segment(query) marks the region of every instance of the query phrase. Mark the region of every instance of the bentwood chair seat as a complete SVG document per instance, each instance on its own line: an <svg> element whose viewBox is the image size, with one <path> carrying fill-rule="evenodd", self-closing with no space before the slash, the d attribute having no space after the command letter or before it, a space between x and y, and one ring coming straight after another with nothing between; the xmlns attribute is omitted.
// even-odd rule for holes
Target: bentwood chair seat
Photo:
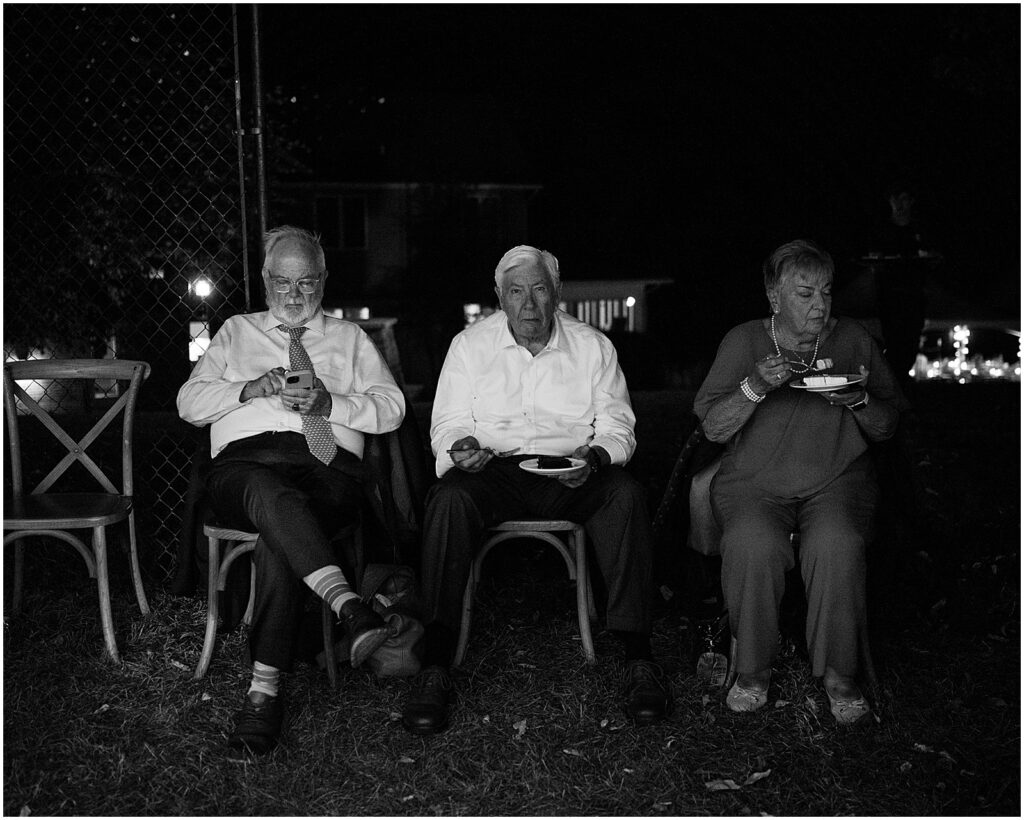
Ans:
<svg viewBox="0 0 1024 820"><path fill-rule="evenodd" d="M198 680L205 676L213 656L219 619L219 594L225 591L229 572L233 563L242 556L254 554L259 533L205 524L202 530L208 539L207 619L203 649L193 677ZM321 604L321 619L326 667L332 691L338 687L338 667L333 636L334 612L324 600ZM337 540L354 540L354 554L361 555L361 523L354 523L343 529L337 536ZM256 587L255 571L250 574L250 590L248 603L243 622L247 624L251 623ZM221 542L227 544L222 554Z"/></svg>
<svg viewBox="0 0 1024 820"><path fill-rule="evenodd" d="M534 539L543 541L556 549L565 562L570 580L576 581L577 597L577 614L582 648L587 664L595 663L595 655L590 626L590 619L596 616L587 564L585 531L583 526L567 520L524 519L520 520L509 520L490 528L491 535L475 556L464 593L462 617L454 664L459 667L464 659L468 643L475 590L480 580L483 563L490 550L502 542L515 539ZM568 533L569 545L554 533Z"/></svg>
<svg viewBox="0 0 1024 820"><path fill-rule="evenodd" d="M83 559L90 577L96 579L106 655L116 662L120 660L114 632L108 576L107 527L126 520L128 524L132 578L139 609L144 617L150 612L141 578L133 501L133 431L135 410L140 386L151 370L146 362L114 359L53 359L5 363L4 368L4 402L11 453L12 498L4 505L4 546L15 543L15 573L12 609L19 613L22 607L25 539L32 536L50 536L71 545ZM66 451L28 494L24 485L22 428L18 415L33 415ZM115 397L84 437L76 438L69 432L72 420L83 415L59 406L44 408L48 385L79 386L82 396L92 397L99 383ZM93 492L56 492L53 487L76 464L80 464L101 489ZM100 442L114 438L119 431L120 445L119 471L108 465L101 467L94 457ZM37 445L31 450L33 473L46 470L45 448ZM91 540L89 546L72 531L91 529Z"/></svg>

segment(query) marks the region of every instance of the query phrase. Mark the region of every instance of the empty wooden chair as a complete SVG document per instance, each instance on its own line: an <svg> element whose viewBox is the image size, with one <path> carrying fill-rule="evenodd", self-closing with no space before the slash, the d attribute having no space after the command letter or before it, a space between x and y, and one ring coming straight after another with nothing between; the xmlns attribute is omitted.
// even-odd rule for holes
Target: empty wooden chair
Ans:
<svg viewBox="0 0 1024 820"><path fill-rule="evenodd" d="M17 613L22 607L25 539L32 536L50 536L72 545L83 559L90 576L97 581L101 621L106 653L115 663L120 660L114 633L108 575L107 526L127 520L130 545L131 572L139 609L144 616L150 613L141 578L133 501L133 424L139 388L150 372L150 365L141 361L109 359L52 359L5 363L4 368L4 403L10 443L13 496L4 511L4 546L15 543L15 571L13 609ZM19 409L35 418L66 450L44 477L27 493L24 486L23 453ZM67 431L68 422L85 414L60 406L44 409L47 386L76 387L67 396L83 395L89 404L97 382L111 381L110 395L116 396L88 432L78 440ZM102 489L88 492L58 492L53 488L74 464L80 464ZM119 471L102 467L88 451L119 431L120 439ZM37 467L46 450L37 443L31 452L33 470ZM90 545L69 531L91 529ZM105 397L97 403L104 407L108 401Z"/></svg>

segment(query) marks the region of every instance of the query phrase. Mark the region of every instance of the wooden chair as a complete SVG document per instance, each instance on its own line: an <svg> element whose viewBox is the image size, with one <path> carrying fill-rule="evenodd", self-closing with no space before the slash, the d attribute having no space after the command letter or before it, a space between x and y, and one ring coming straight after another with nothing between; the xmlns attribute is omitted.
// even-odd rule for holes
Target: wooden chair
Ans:
<svg viewBox="0 0 1024 820"><path fill-rule="evenodd" d="M109 586L106 528L123 520L128 522L132 576L139 609L145 617L150 611L141 579L133 503L133 424L139 388L151 371L147 362L110 359L52 359L5 363L4 368L4 402L11 452L12 499L4 510L4 546L15 542L14 612L20 611L22 603L25 537L50 536L72 545L84 560L90 576L97 581L101 620L106 653L115 663L120 660L114 633ZM127 386L82 439L76 441L64 428L74 415L47 411L19 382L36 382L48 386L58 380L80 385L89 397L97 380L110 380ZM68 450L30 492L25 494L18 403L43 425ZM113 429L104 437L103 433L120 417L120 480L115 483L86 451L93 445L113 436ZM80 463L100 485L103 491L83 492L54 492L50 490L74 463ZM79 537L67 531L82 529L92 529L91 550ZM41 453L32 451L33 463Z"/></svg>
<svg viewBox="0 0 1024 820"><path fill-rule="evenodd" d="M194 679L201 679L207 672L214 652L219 614L219 594L225 591L228 574L233 562L243 555L253 553L260 534L205 524L203 530L208 539L207 621L203 649L194 674ZM338 688L338 668L333 637L334 612L326 602L322 602L321 617L326 667L332 691ZM337 538L355 540L354 552L358 556L362 554L361 535L361 524L355 523L343 529ZM243 622L250 624L255 597L255 571L251 574L249 599ZM227 542L227 547L221 559L221 541Z"/></svg>
<svg viewBox="0 0 1024 820"><path fill-rule="evenodd" d="M479 582L484 559L492 548L506 540L529 538L541 540L553 546L565 561L570 580L575 580L577 589L577 610L582 648L588 665L595 663L595 654L590 627L590 618L596 617L587 564L584 526L565 520L509 520L490 528L494 534L483 545L474 560L464 593L461 626L454 662L459 667L464 659L468 643L473 602L476 586ZM569 532L569 546L557 536L555 532Z"/></svg>

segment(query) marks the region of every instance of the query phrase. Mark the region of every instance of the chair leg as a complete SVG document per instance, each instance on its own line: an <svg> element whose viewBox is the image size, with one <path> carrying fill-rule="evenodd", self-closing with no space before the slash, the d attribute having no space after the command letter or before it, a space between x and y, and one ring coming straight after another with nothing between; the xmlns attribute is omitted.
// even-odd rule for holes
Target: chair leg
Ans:
<svg viewBox="0 0 1024 820"><path fill-rule="evenodd" d="M15 568L13 598L12 606L14 613L20 613L23 605L23 586L24 564L24 542L20 539L15 542Z"/></svg>
<svg viewBox="0 0 1024 820"><path fill-rule="evenodd" d="M250 587L247 605L242 621L247 626L251 626L253 617L254 607L256 592L256 578L255 557L253 553L251 557L250 578Z"/></svg>
<svg viewBox="0 0 1024 820"><path fill-rule="evenodd" d="M597 662L590 627L590 612L593 606L588 567L587 568L585 539L582 530L577 530L572 533L572 540L575 552L577 604L579 627L583 651L588 665Z"/></svg>
<svg viewBox="0 0 1024 820"><path fill-rule="evenodd" d="M321 608L321 616L326 669L332 693L338 691L338 663L335 651L333 636L334 612L327 603L323 602Z"/></svg>
<svg viewBox="0 0 1024 820"><path fill-rule="evenodd" d="M472 609L476 583L475 579L478 569L474 566L470 572L464 592L462 616L458 641L453 666L457 667L462 665L467 649L471 622Z"/></svg>
<svg viewBox="0 0 1024 820"><path fill-rule="evenodd" d="M731 687L738 675L736 668L737 654L738 645L736 637L732 635L730 646L729 666L726 680L724 685L727 689Z"/></svg>
<svg viewBox="0 0 1024 820"><path fill-rule="evenodd" d="M194 674L194 679L201 679L206 674L213 655L218 617L218 580L220 561L219 539L211 535L208 539L208 583L207 622L202 653Z"/></svg>
<svg viewBox="0 0 1024 820"><path fill-rule="evenodd" d="M93 549L96 562L97 577L101 622L107 656L115 663L120 663L113 625L108 569L106 537L105 527L101 526L93 528Z"/></svg>
<svg viewBox="0 0 1024 820"><path fill-rule="evenodd" d="M130 540L130 554L133 582L140 611L143 616L148 616L151 612L142 582L140 564L138 555L134 509L129 515L128 521Z"/></svg>

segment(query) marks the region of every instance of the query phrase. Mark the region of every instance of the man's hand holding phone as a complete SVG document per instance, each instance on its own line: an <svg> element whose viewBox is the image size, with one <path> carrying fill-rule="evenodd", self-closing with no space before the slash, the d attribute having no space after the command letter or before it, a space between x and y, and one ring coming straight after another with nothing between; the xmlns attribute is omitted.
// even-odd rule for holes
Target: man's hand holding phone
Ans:
<svg viewBox="0 0 1024 820"><path fill-rule="evenodd" d="M283 402L286 408L304 415L314 415L329 416L332 408L332 400L330 394L325 388L321 380L315 377L312 371L308 369L289 371L284 372L284 387L281 392Z"/></svg>
<svg viewBox="0 0 1024 820"><path fill-rule="evenodd" d="M281 392L284 382L285 370L282 366L270 370L258 378L248 382L244 387L239 398L242 403L256 398L273 396Z"/></svg>

